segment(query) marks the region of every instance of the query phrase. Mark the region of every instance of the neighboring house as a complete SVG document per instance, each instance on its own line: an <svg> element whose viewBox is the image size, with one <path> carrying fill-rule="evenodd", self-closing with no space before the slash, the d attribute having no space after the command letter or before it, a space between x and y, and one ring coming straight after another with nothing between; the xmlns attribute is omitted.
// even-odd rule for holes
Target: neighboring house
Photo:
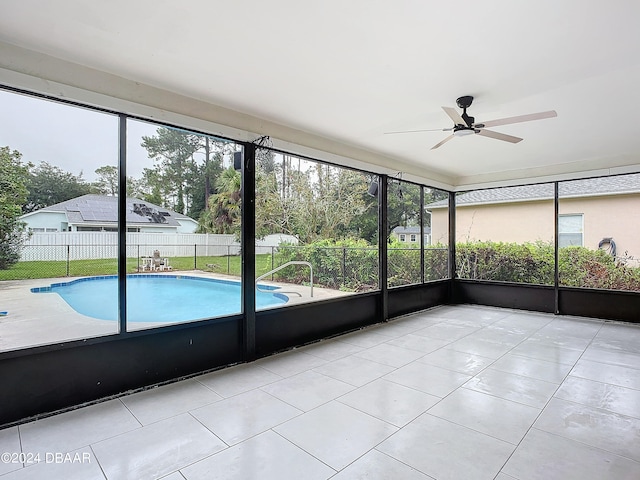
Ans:
<svg viewBox="0 0 640 480"><path fill-rule="evenodd" d="M606 240L611 238L615 244L618 255L625 255L640 259L640 174L632 174L559 183L559 246L577 245L597 249L601 244L608 249L611 243ZM496 241L521 243L539 241L554 242L554 184L536 185L479 190L456 195L456 241ZM448 219L447 200L426 205L432 216L433 238L446 238L448 230Z"/></svg>
<svg viewBox="0 0 640 480"><path fill-rule="evenodd" d="M393 229L391 233L394 238L399 241L403 243L411 244L420 246L420 226L407 226L409 227L398 226ZM430 227L424 227L424 245L430 245L431 243Z"/></svg>
<svg viewBox="0 0 640 480"><path fill-rule="evenodd" d="M118 231L117 219L118 197L88 194L34 211L20 217L25 222L29 231L36 233L41 232L57 232ZM197 221L187 216L136 198L127 198L127 210L126 219L128 232L155 233L194 233L198 225Z"/></svg>

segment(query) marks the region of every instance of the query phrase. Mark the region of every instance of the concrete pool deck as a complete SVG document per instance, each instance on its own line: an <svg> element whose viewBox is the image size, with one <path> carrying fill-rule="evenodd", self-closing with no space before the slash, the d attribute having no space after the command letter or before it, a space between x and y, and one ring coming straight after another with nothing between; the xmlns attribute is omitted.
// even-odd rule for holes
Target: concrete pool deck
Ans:
<svg viewBox="0 0 640 480"><path fill-rule="evenodd" d="M58 294L33 294L31 288L48 286L53 283L68 282L82 277L53 278L5 281L0 282L0 311L8 311L7 316L0 316L0 352L100 336L118 334L118 323L114 321L100 320L80 314L74 310ZM261 284L276 286L287 292L296 292L301 295L286 294L289 299L286 305L305 303L343 296L351 293L330 289L313 287L313 298L310 297L310 287L298 285L266 281L261 281ZM181 275L226 280L239 281L237 277L200 271L155 272L150 275ZM166 323L133 323L129 323L130 330L140 330L169 325Z"/></svg>

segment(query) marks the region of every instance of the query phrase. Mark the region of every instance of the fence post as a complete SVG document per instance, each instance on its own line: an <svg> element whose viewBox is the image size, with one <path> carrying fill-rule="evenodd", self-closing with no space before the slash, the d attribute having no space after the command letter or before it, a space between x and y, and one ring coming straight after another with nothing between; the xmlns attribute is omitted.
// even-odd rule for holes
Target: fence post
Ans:
<svg viewBox="0 0 640 480"><path fill-rule="evenodd" d="M227 273L229 276L230 272L230 246L228 243L227 248Z"/></svg>
<svg viewBox="0 0 640 480"><path fill-rule="evenodd" d="M343 247L342 269L343 282L343 286L346 285L346 247Z"/></svg>
<svg viewBox="0 0 640 480"><path fill-rule="evenodd" d="M67 253L66 272L66 276L69 277L70 275L70 245L67 245Z"/></svg>
<svg viewBox="0 0 640 480"><path fill-rule="evenodd" d="M274 246L272 246L271 249L271 270L275 269L274 268ZM271 281L275 280L274 279L274 275L272 272L271 277Z"/></svg>
<svg viewBox="0 0 640 480"><path fill-rule="evenodd" d="M194 244L194 270L198 269L197 268L197 244Z"/></svg>
<svg viewBox="0 0 640 480"><path fill-rule="evenodd" d="M140 272L140 257L139 244L137 244L137 272Z"/></svg>

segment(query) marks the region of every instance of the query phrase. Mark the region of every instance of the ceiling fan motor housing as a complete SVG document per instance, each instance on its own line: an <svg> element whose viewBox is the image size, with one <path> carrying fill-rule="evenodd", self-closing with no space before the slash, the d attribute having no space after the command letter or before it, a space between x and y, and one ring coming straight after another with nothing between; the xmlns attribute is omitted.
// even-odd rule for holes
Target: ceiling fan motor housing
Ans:
<svg viewBox="0 0 640 480"><path fill-rule="evenodd" d="M473 100L473 96L463 96L458 98L457 98L456 102L459 108L462 108L463 110L461 117L465 122L467 127L471 128L475 122L475 118L468 115L466 109L472 104Z"/></svg>

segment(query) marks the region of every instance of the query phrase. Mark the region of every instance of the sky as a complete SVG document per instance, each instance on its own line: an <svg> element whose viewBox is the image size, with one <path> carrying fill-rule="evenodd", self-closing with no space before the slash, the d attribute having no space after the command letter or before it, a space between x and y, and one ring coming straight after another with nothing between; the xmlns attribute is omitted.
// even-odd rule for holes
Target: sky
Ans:
<svg viewBox="0 0 640 480"><path fill-rule="evenodd" d="M84 181L91 182L97 180L96 169L103 166L118 166L118 115L111 114L16 93L0 89L0 147L6 146L21 153L23 163L32 162L35 166L44 161L76 176L81 174ZM152 167L154 162L149 158L146 150L141 145L143 136L154 136L159 125L142 121L127 119L127 177L141 178L143 169ZM303 160L296 162L293 156L292 167L304 171L311 170L312 178L315 177L314 162ZM196 154L195 160L204 160L204 150L200 155ZM282 154L275 154L276 162L282 162ZM231 157L224 161L225 168L231 163Z"/></svg>
<svg viewBox="0 0 640 480"><path fill-rule="evenodd" d="M22 163L30 162L36 165L43 161L76 175L82 174L83 179L90 182L96 180L95 169L105 165L118 166L118 116L114 115L6 91L0 89L0 147L7 146L22 153ZM148 156L146 150L141 146L142 136L151 136L155 134L158 125L141 121L127 120L127 176L141 178L143 169L151 167L154 163Z"/></svg>

